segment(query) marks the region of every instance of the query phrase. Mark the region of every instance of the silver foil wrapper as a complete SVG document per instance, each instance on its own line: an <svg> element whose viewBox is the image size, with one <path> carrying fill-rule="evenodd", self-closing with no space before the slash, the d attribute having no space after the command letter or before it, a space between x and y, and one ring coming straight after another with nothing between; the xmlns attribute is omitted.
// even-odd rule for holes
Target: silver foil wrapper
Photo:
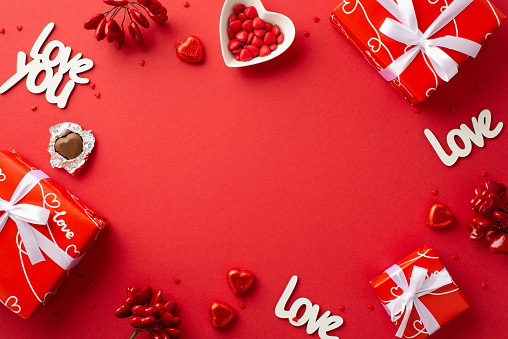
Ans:
<svg viewBox="0 0 508 339"><path fill-rule="evenodd" d="M87 131L82 129L80 125L70 122L64 122L53 126L49 129L51 136L48 151L51 154L50 163L53 168L63 168L73 175L78 173L84 165L94 147L95 142L95 138L91 132L91 130ZM75 159L68 159L56 152L55 147L55 142L60 138L64 137L70 133L75 133L81 136L83 143L83 151Z"/></svg>

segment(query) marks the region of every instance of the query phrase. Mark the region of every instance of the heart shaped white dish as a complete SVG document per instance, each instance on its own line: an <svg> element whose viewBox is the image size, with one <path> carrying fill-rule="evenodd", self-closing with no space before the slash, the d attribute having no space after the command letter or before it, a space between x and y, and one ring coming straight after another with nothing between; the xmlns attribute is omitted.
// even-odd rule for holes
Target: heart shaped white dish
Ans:
<svg viewBox="0 0 508 339"><path fill-rule="evenodd" d="M223 6L220 19L220 38L222 54L225 64L229 67L243 67L261 63L272 59L280 55L287 50L294 40L295 36L295 26L289 18L281 14L267 11L260 0L226 0ZM232 13L233 15L233 7L240 4L244 4L246 7L253 6L256 8L259 17L265 21L279 26L280 30L284 35L284 41L279 45L278 45L276 50L271 52L268 56L259 56L247 61L237 61L234 56L234 55L228 48L230 40L227 31L229 23L229 18Z"/></svg>

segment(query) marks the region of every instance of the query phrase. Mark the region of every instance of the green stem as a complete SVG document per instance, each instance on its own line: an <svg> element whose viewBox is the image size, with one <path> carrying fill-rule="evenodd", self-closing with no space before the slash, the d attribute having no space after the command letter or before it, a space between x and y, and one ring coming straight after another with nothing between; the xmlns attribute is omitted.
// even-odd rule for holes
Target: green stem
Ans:
<svg viewBox="0 0 508 339"><path fill-rule="evenodd" d="M139 330L135 330L135 331L130 338L130 339L134 339L136 336L140 331Z"/></svg>

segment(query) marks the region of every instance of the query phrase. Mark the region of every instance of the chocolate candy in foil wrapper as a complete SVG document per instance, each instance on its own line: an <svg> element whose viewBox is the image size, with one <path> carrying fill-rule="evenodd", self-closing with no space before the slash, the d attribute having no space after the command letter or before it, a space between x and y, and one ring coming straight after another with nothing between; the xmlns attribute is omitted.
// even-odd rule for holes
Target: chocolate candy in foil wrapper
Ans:
<svg viewBox="0 0 508 339"><path fill-rule="evenodd" d="M73 175L78 173L82 169L90 154L95 144L95 138L91 132L83 130L80 125L70 122L64 122L51 127L49 129L51 136L48 151L51 156L50 161L52 168L63 168Z"/></svg>

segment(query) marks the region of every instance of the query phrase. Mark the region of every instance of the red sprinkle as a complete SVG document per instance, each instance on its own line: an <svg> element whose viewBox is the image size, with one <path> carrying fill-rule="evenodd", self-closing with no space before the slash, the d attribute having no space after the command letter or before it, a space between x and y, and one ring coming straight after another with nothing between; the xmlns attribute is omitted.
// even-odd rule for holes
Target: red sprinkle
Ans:
<svg viewBox="0 0 508 339"><path fill-rule="evenodd" d="M16 27L18 31L21 31L22 30L22 26L20 25L19 25Z"/></svg>
<svg viewBox="0 0 508 339"><path fill-rule="evenodd" d="M96 305L93 303L91 303L89 308L91 309L89 310L92 310L96 308Z"/></svg>
<svg viewBox="0 0 508 339"><path fill-rule="evenodd" d="M184 7L187 7L185 8L189 7L190 7L190 6L189 2L185 1L187 2L184 2Z"/></svg>
<svg viewBox="0 0 508 339"><path fill-rule="evenodd" d="M373 310L374 309L374 305L371 304L367 305L367 306L369 310Z"/></svg>
<svg viewBox="0 0 508 339"><path fill-rule="evenodd" d="M296 316L291 319L295 322L298 322L298 318Z"/></svg>
<svg viewBox="0 0 508 339"><path fill-rule="evenodd" d="M455 112L456 110L456 108L452 105L451 107L450 105L449 111L451 112Z"/></svg>
<svg viewBox="0 0 508 339"><path fill-rule="evenodd" d="M91 281L90 282L88 286L90 288L95 286L95 282L93 280Z"/></svg>
<svg viewBox="0 0 508 339"><path fill-rule="evenodd" d="M339 311L341 311L341 313L344 309L344 307L345 306L342 305L338 306Z"/></svg>
<svg viewBox="0 0 508 339"><path fill-rule="evenodd" d="M309 37L310 33L309 31L304 31L303 34L305 37Z"/></svg>
<svg viewBox="0 0 508 339"><path fill-rule="evenodd" d="M140 60L139 63L142 67L143 66L145 65L145 60Z"/></svg>
<svg viewBox="0 0 508 339"><path fill-rule="evenodd" d="M56 312L53 313L51 318L55 320L59 318L59 314Z"/></svg>
<svg viewBox="0 0 508 339"><path fill-rule="evenodd" d="M414 107L413 109L415 113L419 113L420 112L420 108L418 107Z"/></svg>
<svg viewBox="0 0 508 339"><path fill-rule="evenodd" d="M180 282L180 279L176 277L174 278L173 279L174 283L177 284Z"/></svg>
<svg viewBox="0 0 508 339"><path fill-rule="evenodd" d="M435 189L434 188L431 192L432 195L436 196L437 194L437 190Z"/></svg>
<svg viewBox="0 0 508 339"><path fill-rule="evenodd" d="M314 22L316 23L320 21L320 18L316 16L314 16L313 19Z"/></svg>
<svg viewBox="0 0 508 339"><path fill-rule="evenodd" d="M482 88L482 84L480 83L476 83L474 86L474 87L476 90L480 90Z"/></svg>
<svg viewBox="0 0 508 339"><path fill-rule="evenodd" d="M486 171L482 171L481 174L482 177L486 177L488 175Z"/></svg>
<svg viewBox="0 0 508 339"><path fill-rule="evenodd" d="M241 309L247 308L246 307L246 305L242 302L241 301L239 305Z"/></svg>
<svg viewBox="0 0 508 339"><path fill-rule="evenodd" d="M84 277L82 276L78 276L76 279L78 283L81 283L83 281Z"/></svg>
<svg viewBox="0 0 508 339"><path fill-rule="evenodd" d="M482 281L481 286L483 289L487 288L488 286L486 282Z"/></svg>
<svg viewBox="0 0 508 339"><path fill-rule="evenodd" d="M94 93L94 94L97 99L100 98L100 92L98 92Z"/></svg>
<svg viewBox="0 0 508 339"><path fill-rule="evenodd" d="M458 258L458 254L457 253L453 253L451 257L453 258L451 259L457 260Z"/></svg>
<svg viewBox="0 0 508 339"><path fill-rule="evenodd" d="M37 106L33 105L32 104L31 109L32 111L36 111L37 110Z"/></svg>
<svg viewBox="0 0 508 339"><path fill-rule="evenodd" d="M91 89L95 89L96 85L95 83L90 83L90 85L89 85Z"/></svg>
<svg viewBox="0 0 508 339"><path fill-rule="evenodd" d="M5 33L5 29L3 28L0 29L0 34L4 34Z"/></svg>

